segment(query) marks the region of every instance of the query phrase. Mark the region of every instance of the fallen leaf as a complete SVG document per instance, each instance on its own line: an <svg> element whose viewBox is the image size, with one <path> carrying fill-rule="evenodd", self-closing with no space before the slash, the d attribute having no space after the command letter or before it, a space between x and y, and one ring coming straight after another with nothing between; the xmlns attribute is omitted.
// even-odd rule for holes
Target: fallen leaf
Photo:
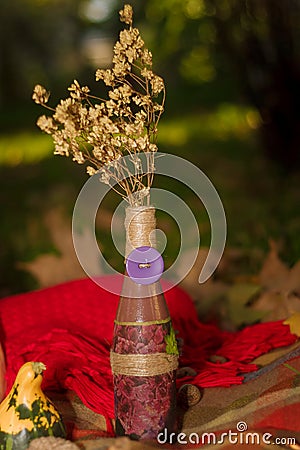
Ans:
<svg viewBox="0 0 300 450"><path fill-rule="evenodd" d="M255 284L245 283L238 283L236 284L235 284L228 290L227 295L230 303L234 305L235 304L245 305L247 303L255 296L258 294L261 289L261 286Z"/></svg>
<svg viewBox="0 0 300 450"><path fill-rule="evenodd" d="M262 319L265 314L265 311L255 310L250 307L250 304L253 298L260 292L261 288L259 285L246 283L242 283L233 285L227 292L227 311L229 320L237 327L241 325L254 323Z"/></svg>
<svg viewBox="0 0 300 450"><path fill-rule="evenodd" d="M300 312L296 312L282 323L289 325L291 333L292 333L300 337Z"/></svg>
<svg viewBox="0 0 300 450"><path fill-rule="evenodd" d="M285 290L291 292L295 292L300 293L300 261L298 261L290 270L288 274L287 280L283 280L283 290Z"/></svg>
<svg viewBox="0 0 300 450"><path fill-rule="evenodd" d="M217 317L221 312L220 306L228 287L221 279L215 280L213 275L205 283L199 284L199 275L202 269L208 254L208 248L203 247L199 251L195 262L188 274L184 278L181 283L181 287L189 293L193 300L200 320L204 321L211 320ZM185 272L191 260L191 256L189 252L186 252L181 255L179 268L177 272L179 277Z"/></svg>
<svg viewBox="0 0 300 450"><path fill-rule="evenodd" d="M241 305L233 305L235 306L230 305L228 308L228 317L230 321L234 324L233 330L239 328L243 325L249 325L261 321L265 313L262 311L257 311L250 308L247 308ZM226 329L229 329L228 325Z"/></svg>
<svg viewBox="0 0 300 450"><path fill-rule="evenodd" d="M284 284L288 278L289 274L289 269L280 259L278 255L278 245L272 240L270 240L270 251L265 260L262 268L259 275L259 282L263 287L272 289L281 288Z"/></svg>
<svg viewBox="0 0 300 450"><path fill-rule="evenodd" d="M280 259L278 255L278 246L274 241L270 241L270 251L264 263L258 278L263 288L262 294L252 303L252 308L258 311L260 310L266 313L261 321L266 321L283 320L290 316L296 312L300 312L300 261L290 269Z"/></svg>
<svg viewBox="0 0 300 450"><path fill-rule="evenodd" d="M85 274L77 258L74 248L72 237L71 223L64 215L61 209L55 208L48 211L45 217L46 226L48 227L54 244L59 251L61 255L47 254L42 254L32 261L28 262L20 262L16 265L20 268L29 272L38 280L40 287L45 287L60 283L77 278L82 278Z"/></svg>
<svg viewBox="0 0 300 450"><path fill-rule="evenodd" d="M263 322L270 321L283 320L287 318L291 313L291 312L286 301L286 296L281 292L269 290L262 293L254 303L253 301L252 309L257 311L261 311L265 313L262 319Z"/></svg>

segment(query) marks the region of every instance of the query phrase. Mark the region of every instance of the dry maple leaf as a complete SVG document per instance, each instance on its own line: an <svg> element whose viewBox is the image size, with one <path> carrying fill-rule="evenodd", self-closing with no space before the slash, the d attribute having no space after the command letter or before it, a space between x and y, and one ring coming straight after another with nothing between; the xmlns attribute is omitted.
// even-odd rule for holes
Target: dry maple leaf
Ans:
<svg viewBox="0 0 300 450"><path fill-rule="evenodd" d="M278 245L272 240L269 241L270 250L264 262L261 270L258 277L259 283L261 286L267 289L280 289L286 281L289 275L289 269L286 264L281 261L278 255Z"/></svg>
<svg viewBox="0 0 300 450"><path fill-rule="evenodd" d="M227 249L222 259L221 265L217 270L217 276L212 276L204 285L199 285L198 280L199 273L204 263L208 249L200 250L196 263L188 275L181 284L193 297L198 314L201 320L218 319L222 327L232 331L245 325L261 321L283 320L300 310L300 261L290 269L278 256L278 246L274 241L270 241L270 250L258 275L250 277L232 276L236 271L243 254L231 249Z"/></svg>
<svg viewBox="0 0 300 450"><path fill-rule="evenodd" d="M278 247L272 240L270 243L270 251L264 263L258 278L264 290L257 300L253 303L252 308L258 311L264 311L267 313L263 319L264 321L279 320L283 320L290 316L296 312L300 312L300 260L290 269L281 261L278 255Z"/></svg>
<svg viewBox="0 0 300 450"><path fill-rule="evenodd" d="M29 272L38 280L40 287L46 287L74 279L78 278L82 278L85 274L78 261L74 248L71 230L71 223L66 218L61 209L55 208L48 211L44 219L55 246L59 251L61 255L47 254L42 254L32 261L28 262L19 262L18 267Z"/></svg>
<svg viewBox="0 0 300 450"><path fill-rule="evenodd" d="M292 314L289 318L284 321L284 324L286 324L290 326L290 332L300 337L300 312L295 312L297 313Z"/></svg>

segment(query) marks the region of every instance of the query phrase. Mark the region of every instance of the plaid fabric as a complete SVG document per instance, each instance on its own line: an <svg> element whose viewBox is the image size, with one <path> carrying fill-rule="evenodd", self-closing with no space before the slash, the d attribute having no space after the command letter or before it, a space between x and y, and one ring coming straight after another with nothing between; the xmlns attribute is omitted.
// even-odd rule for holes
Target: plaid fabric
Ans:
<svg viewBox="0 0 300 450"><path fill-rule="evenodd" d="M269 446L263 440L263 436L273 444L276 438L283 438L282 443L286 444L286 438L293 438L300 444L300 357L293 355L300 354L300 346L294 352L286 351L284 355L275 361L266 365L263 370L258 370L251 379L238 386L232 386L228 388L221 388L205 389L202 399L198 405L185 412L182 430L188 434L194 432L198 434L202 443L207 444L207 439L203 433L216 433L216 442L221 439L221 434L230 431L237 433L233 438L237 439L240 444L246 440L246 434L250 433L248 437L261 447ZM226 445L236 448L236 444L230 443L227 434L222 449ZM259 438L250 435L254 432L258 433ZM239 427L246 428L244 432L239 432ZM291 356L287 364L286 355ZM273 436L265 435L268 433Z"/></svg>
<svg viewBox="0 0 300 450"><path fill-rule="evenodd" d="M7 298L0 300L1 340L6 355L8 390L12 384L17 371L23 362L30 360L41 360L47 364L43 387L54 399L57 391L63 392L71 390L77 394L77 404L81 406L80 423L70 420L70 430L75 440L83 434L90 436L100 436L105 430L111 435L113 431L113 396L112 379L109 362L109 351L112 338L113 322L119 297L107 292L88 279L82 279L42 290ZM231 428L235 431L238 421L245 421L249 428L260 431L267 429L299 433L299 389L298 385L300 368L296 349L292 355L286 351L285 360L292 359L294 370L279 363L271 363L269 372L257 371L258 366L252 362L257 357L273 349L295 343L296 337L290 333L289 327L279 322L253 325L237 333L224 332L213 325L202 324L198 319L192 301L185 292L178 288L173 288L165 293L173 323L184 343L180 366L191 366L198 375L178 380L178 385L188 382L205 389L203 397L198 405L185 412L182 425L184 432L208 432L221 433ZM106 420L96 424L83 422L88 411L103 416ZM120 277L106 280L121 285L122 281ZM61 403L63 410L66 402Z"/></svg>
<svg viewBox="0 0 300 450"><path fill-rule="evenodd" d="M204 388L202 398L198 404L186 410L179 409L179 420L181 424L181 432L186 434L179 439L187 441L184 448L200 448L206 449L217 448L223 449L232 448L251 448L296 448L300 441L300 355L300 347L298 344L284 350L278 358L277 352L271 352L267 358L257 360L264 364L259 370L251 373L251 379L239 385L227 387ZM75 426L73 430L72 439L80 443L82 447L92 450L94 441L95 448L104 448L111 439L105 438L105 433L100 423L95 424L95 418L99 421L99 415L89 419L91 412L86 410L82 404L80 414L79 398L73 398L72 402L77 412L77 419L81 424L81 429ZM163 445L151 442L151 446L157 446L167 448L183 448L173 437L173 445L169 444L170 440ZM145 443L134 443L125 450L144 450L149 449ZM58 404L68 417L70 409L67 405ZM199 444L191 444L198 438ZM161 442L165 439L162 435Z"/></svg>

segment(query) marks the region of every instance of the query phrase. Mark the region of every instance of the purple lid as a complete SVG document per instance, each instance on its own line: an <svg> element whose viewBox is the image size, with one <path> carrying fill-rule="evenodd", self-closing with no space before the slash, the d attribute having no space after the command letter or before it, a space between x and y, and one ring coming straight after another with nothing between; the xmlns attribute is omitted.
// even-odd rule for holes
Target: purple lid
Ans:
<svg viewBox="0 0 300 450"><path fill-rule="evenodd" d="M135 283L146 285L153 283L159 280L163 272L164 268L164 264L163 259L161 255L155 248L147 246L143 246L135 249L128 255L126 262L126 267L128 275Z"/></svg>

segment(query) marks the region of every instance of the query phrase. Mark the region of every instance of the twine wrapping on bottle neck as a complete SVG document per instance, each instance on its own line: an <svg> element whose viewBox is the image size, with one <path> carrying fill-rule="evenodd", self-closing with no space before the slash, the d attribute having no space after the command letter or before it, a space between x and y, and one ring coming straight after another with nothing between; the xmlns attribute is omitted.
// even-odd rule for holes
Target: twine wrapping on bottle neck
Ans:
<svg viewBox="0 0 300 450"><path fill-rule="evenodd" d="M161 375L172 372L178 368L178 356L176 355L165 353L141 354L121 354L111 351L110 356L110 361L113 374L118 375L135 376L140 377ZM155 247L156 243L154 233L152 233L156 228L155 208L152 206L143 206L139 207L127 207L125 220L126 238L125 258L136 248L147 246Z"/></svg>
<svg viewBox="0 0 300 450"><path fill-rule="evenodd" d="M144 246L148 246L155 247L156 243L154 233L151 234L156 228L155 208L151 206L142 206L140 207L127 207L126 210L125 224L126 234L126 239L125 258L127 258L131 251L137 248Z"/></svg>
<svg viewBox="0 0 300 450"><path fill-rule="evenodd" d="M178 356L176 355L164 353L142 354L121 354L111 351L110 356L110 361L113 374L118 375L135 376L140 377L161 375L178 369Z"/></svg>

